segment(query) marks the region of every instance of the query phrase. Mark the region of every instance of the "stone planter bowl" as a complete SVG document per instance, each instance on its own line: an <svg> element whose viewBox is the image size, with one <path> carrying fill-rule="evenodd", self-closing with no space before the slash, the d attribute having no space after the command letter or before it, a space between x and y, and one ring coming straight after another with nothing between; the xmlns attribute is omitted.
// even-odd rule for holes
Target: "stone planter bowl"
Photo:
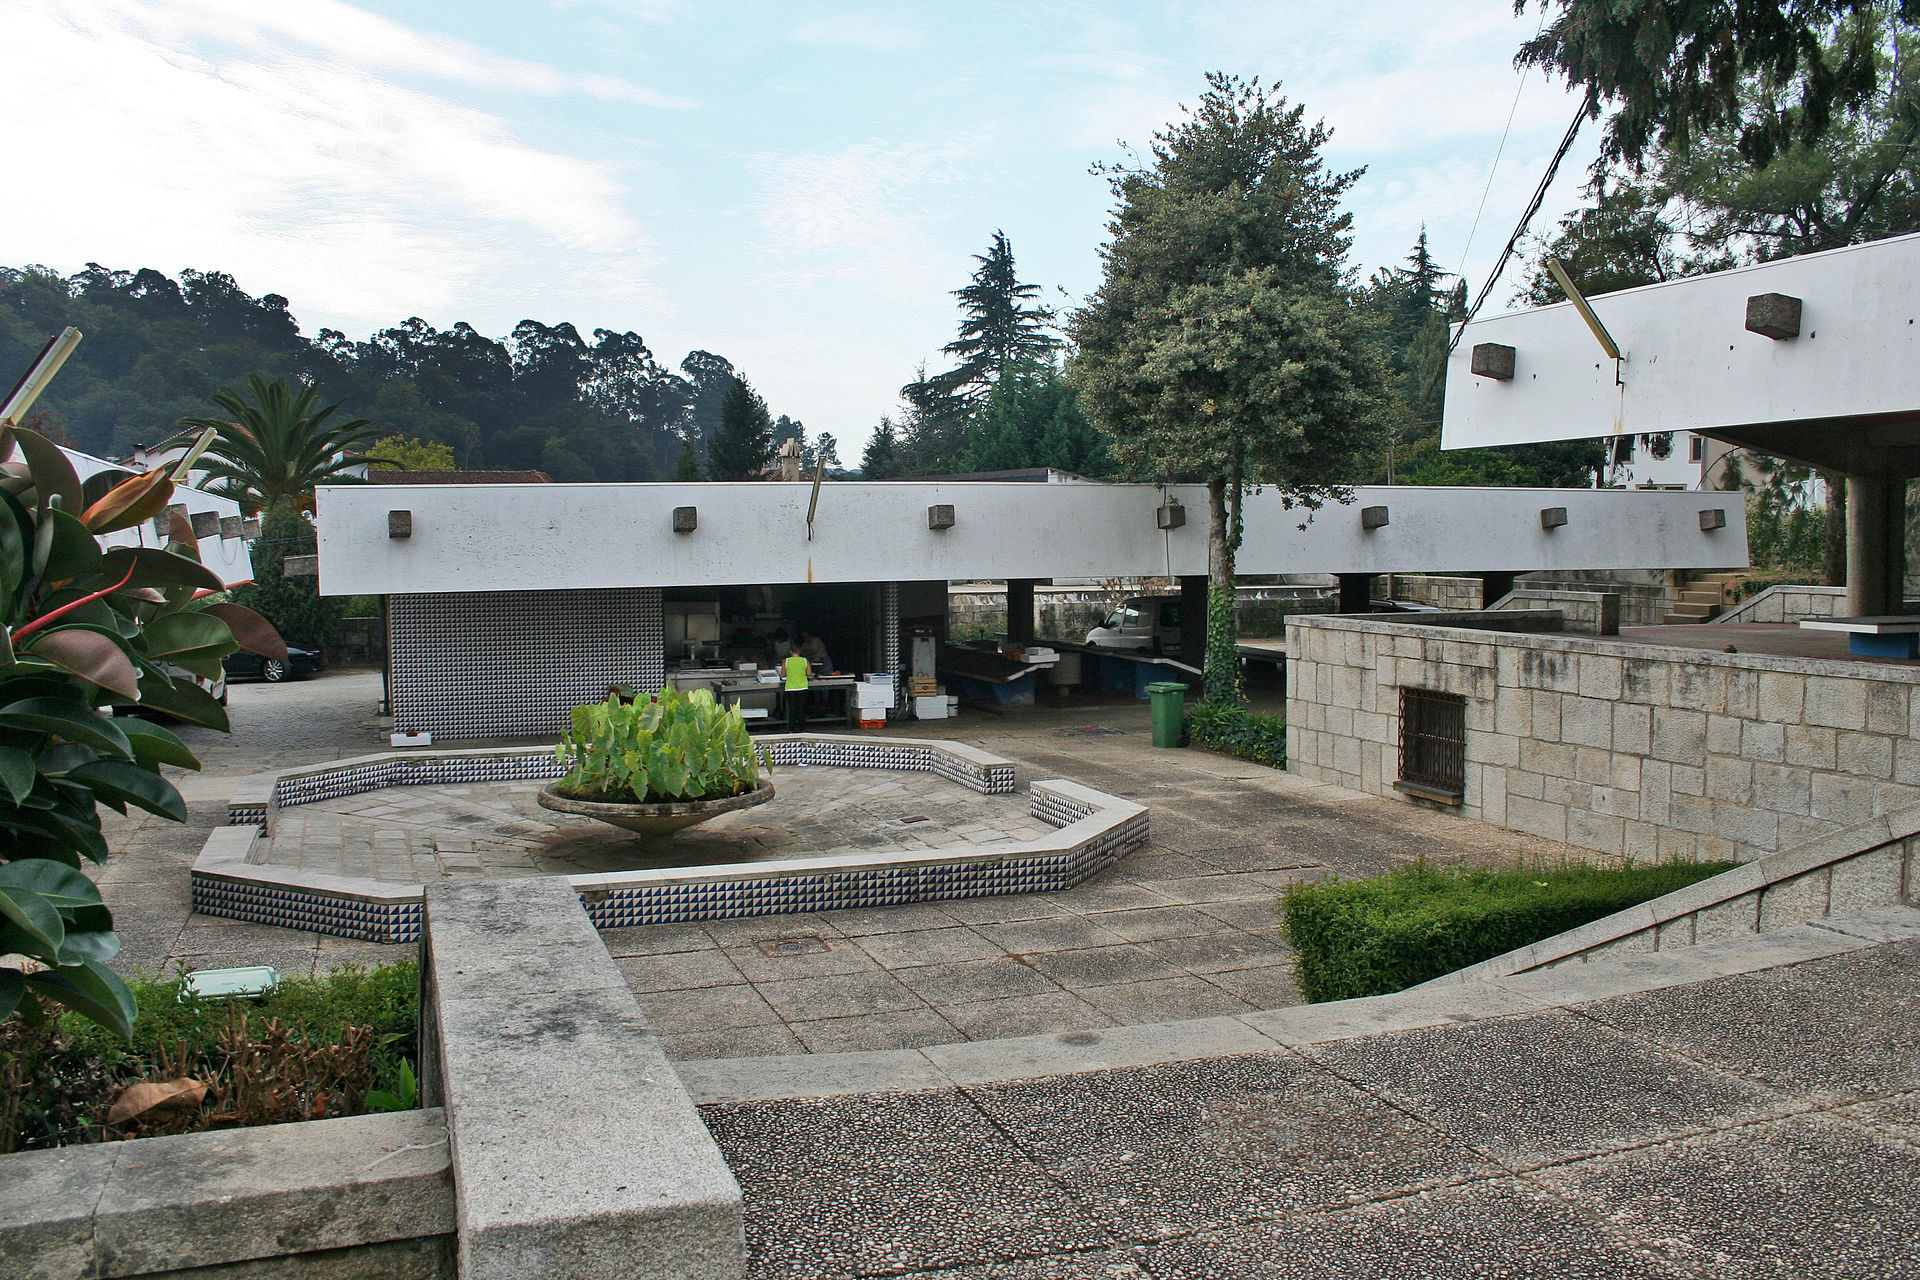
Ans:
<svg viewBox="0 0 1920 1280"><path fill-rule="evenodd" d="M580 800L560 795L552 782L541 788L537 798L540 806L553 811L587 817L650 837L663 837L723 814L760 805L774 798L775 789L771 780L761 779L753 791L720 799L653 803L623 803Z"/></svg>

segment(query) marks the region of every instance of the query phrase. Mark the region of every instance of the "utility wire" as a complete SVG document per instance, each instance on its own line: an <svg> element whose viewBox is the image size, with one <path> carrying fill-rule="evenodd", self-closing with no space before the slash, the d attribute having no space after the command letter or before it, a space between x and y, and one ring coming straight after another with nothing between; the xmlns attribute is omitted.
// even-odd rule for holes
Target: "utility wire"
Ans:
<svg viewBox="0 0 1920 1280"><path fill-rule="evenodd" d="M1457 347L1465 328L1488 298L1521 240L1526 234L1532 218L1538 212L1563 160L1570 150L1595 99L1590 92L1583 100L1540 181L1526 209L1493 266L1477 297L1467 311L1449 344L1449 355Z"/></svg>

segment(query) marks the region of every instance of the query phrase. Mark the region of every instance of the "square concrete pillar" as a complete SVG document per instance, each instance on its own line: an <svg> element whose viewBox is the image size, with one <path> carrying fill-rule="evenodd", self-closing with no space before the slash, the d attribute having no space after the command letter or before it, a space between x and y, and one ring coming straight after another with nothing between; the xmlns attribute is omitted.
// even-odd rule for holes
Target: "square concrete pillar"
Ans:
<svg viewBox="0 0 1920 1280"><path fill-rule="evenodd" d="M1006 585L1007 635L1010 640L1029 640L1035 637L1035 601L1034 594L1035 580L1009 580Z"/></svg>
<svg viewBox="0 0 1920 1280"><path fill-rule="evenodd" d="M1182 576L1179 580L1181 619L1181 644L1179 658L1192 666L1204 666L1209 618L1209 586L1207 576Z"/></svg>
<svg viewBox="0 0 1920 1280"><path fill-rule="evenodd" d="M1905 509L1905 483L1884 478L1851 476L1847 478L1847 580L1846 614L1854 617L1898 614L1903 608Z"/></svg>

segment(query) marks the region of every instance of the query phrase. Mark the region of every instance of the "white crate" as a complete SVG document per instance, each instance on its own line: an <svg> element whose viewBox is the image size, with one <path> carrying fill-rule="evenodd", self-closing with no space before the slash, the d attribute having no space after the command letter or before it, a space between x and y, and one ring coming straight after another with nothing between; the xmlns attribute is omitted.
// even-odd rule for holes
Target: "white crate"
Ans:
<svg viewBox="0 0 1920 1280"><path fill-rule="evenodd" d="M948 718L953 712L954 702L947 697L936 695L913 698L916 718L926 720Z"/></svg>

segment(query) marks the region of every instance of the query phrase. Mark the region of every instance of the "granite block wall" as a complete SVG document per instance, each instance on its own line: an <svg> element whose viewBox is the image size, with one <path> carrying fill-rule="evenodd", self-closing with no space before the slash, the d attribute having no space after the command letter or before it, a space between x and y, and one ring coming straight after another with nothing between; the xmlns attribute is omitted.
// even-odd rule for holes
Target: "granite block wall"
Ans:
<svg viewBox="0 0 1920 1280"><path fill-rule="evenodd" d="M1398 796L1398 689L1407 685L1466 697L1465 786L1459 810L1470 817L1601 852L1649 860L1688 857L1752 860L1920 802L1920 668L1678 649L1562 634L1523 634L1330 616L1289 620L1288 768L1305 777L1384 796Z"/></svg>

